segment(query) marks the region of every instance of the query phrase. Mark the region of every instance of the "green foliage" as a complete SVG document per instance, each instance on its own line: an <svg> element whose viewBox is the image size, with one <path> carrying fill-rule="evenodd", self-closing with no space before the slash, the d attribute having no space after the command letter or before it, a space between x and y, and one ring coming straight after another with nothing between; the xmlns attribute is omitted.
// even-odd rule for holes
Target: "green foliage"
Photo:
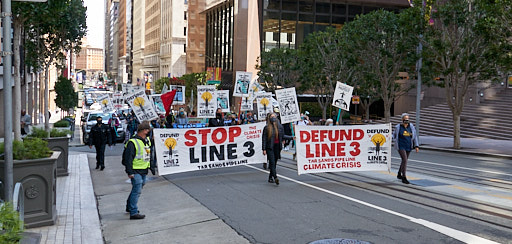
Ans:
<svg viewBox="0 0 512 244"><path fill-rule="evenodd" d="M55 84L55 88L56 96L55 101L57 106L62 109L62 110L67 111L71 108L73 108L77 105L78 101L78 93L74 91L73 85L71 80L64 77L60 76Z"/></svg>
<svg viewBox="0 0 512 244"><path fill-rule="evenodd" d="M298 69L299 69L297 57L298 51L294 49L284 48L275 48L262 52L257 63L261 63L261 65L256 65L256 69L258 69L258 74L260 81L267 83L271 91L275 91L278 86L285 88L288 87L293 87L297 85L299 74Z"/></svg>
<svg viewBox="0 0 512 244"><path fill-rule="evenodd" d="M60 120L54 123L54 127L68 127L70 126L70 122L66 120L62 119L63 120Z"/></svg>
<svg viewBox="0 0 512 244"><path fill-rule="evenodd" d="M68 137L66 136L73 133L73 132L69 130L64 130L52 129L50 132L50 136L51 138L58 137Z"/></svg>
<svg viewBox="0 0 512 244"><path fill-rule="evenodd" d="M305 111L308 111L309 113L308 117L322 117L322 110L318 103L308 102L302 102L304 103L300 103L300 109L301 113L305 113Z"/></svg>
<svg viewBox="0 0 512 244"><path fill-rule="evenodd" d="M164 86L164 84L170 85L169 84L169 78L165 77L162 77L154 81L154 89L155 93L159 94L161 93Z"/></svg>
<svg viewBox="0 0 512 244"><path fill-rule="evenodd" d="M32 127L32 132L29 136L29 137L45 139L46 138L48 138L48 132L45 130L41 128L38 128L34 127L33 129ZM73 132L69 130L60 130L53 128L50 132L49 134L50 138L59 137L65 137L69 134L72 134Z"/></svg>
<svg viewBox="0 0 512 244"><path fill-rule="evenodd" d="M48 138L48 133L45 129L41 128L33 127L31 130L31 134L29 135L30 137L41 138Z"/></svg>
<svg viewBox="0 0 512 244"><path fill-rule="evenodd" d="M36 159L45 158L51 156L52 152L48 147L47 142L39 138L28 137L21 141L16 141L18 140L13 141L13 158L16 160ZM3 154L4 150L4 145L2 142L0 145L0 154Z"/></svg>
<svg viewBox="0 0 512 244"><path fill-rule="evenodd" d="M186 87L185 91L186 97L190 98L192 90L196 91L197 86L200 85L206 85L206 79L207 73L205 72L201 72L203 73L194 73L186 74L178 78L181 80L185 81L185 85ZM197 93L194 94L197 95Z"/></svg>
<svg viewBox="0 0 512 244"><path fill-rule="evenodd" d="M12 203L8 202L1 205L0 208L0 243L19 243L22 237L23 227L23 222L19 218L19 214L13 207Z"/></svg>

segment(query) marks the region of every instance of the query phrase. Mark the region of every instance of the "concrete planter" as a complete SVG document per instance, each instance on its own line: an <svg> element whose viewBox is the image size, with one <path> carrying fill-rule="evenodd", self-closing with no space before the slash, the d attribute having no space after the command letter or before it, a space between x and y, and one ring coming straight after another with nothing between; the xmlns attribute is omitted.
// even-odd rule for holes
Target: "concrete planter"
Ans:
<svg viewBox="0 0 512 244"><path fill-rule="evenodd" d="M68 166L69 144L69 138L65 137L56 137L54 138L44 138L43 140L47 141L48 143L48 148L53 151L57 151L61 152L61 153L57 161L57 176L65 176L69 175L68 170Z"/></svg>
<svg viewBox="0 0 512 244"><path fill-rule="evenodd" d="M55 224L57 216L56 209L56 186L57 160L62 152L53 152L52 156L48 158L25 160L14 160L13 165L13 181L22 183L24 191L24 211L25 225L29 228L51 225ZM0 160L0 176L3 182L5 173L4 160Z"/></svg>

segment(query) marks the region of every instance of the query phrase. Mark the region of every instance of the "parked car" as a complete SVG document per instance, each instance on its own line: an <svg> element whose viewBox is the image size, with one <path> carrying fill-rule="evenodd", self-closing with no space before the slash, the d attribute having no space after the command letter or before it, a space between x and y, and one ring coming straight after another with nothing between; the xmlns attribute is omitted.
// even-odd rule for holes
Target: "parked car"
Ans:
<svg viewBox="0 0 512 244"><path fill-rule="evenodd" d="M83 135L83 143L86 145L89 139L89 134L92 127L97 124L96 118L98 117L102 117L102 123L107 124L108 124L109 119L113 117L112 116L113 112L109 113L104 113L100 111L101 112L89 112L87 116L83 118L83 129L82 127ZM124 141L125 137L125 132L121 122L120 122L116 129L117 129L117 137L112 139L114 140L114 139L119 142Z"/></svg>

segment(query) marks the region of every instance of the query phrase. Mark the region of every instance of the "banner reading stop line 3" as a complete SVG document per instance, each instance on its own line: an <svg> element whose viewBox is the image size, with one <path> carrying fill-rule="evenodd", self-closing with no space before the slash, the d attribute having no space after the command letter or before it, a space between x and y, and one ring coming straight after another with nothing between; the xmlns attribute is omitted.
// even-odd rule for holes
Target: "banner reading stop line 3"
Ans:
<svg viewBox="0 0 512 244"><path fill-rule="evenodd" d="M370 125L338 126L296 126L295 131L297 147L297 163L299 175L307 173L335 172L348 171L374 171L385 170L389 171L391 167L391 145L392 141L391 128L391 124L374 124Z"/></svg>
<svg viewBox="0 0 512 244"><path fill-rule="evenodd" d="M266 162L266 157L262 153L262 141L261 136L265 123L256 123L254 124L224 127L205 128L169 129L154 129L154 137L158 168L159 175L164 175L190 171L229 167L248 164L261 163Z"/></svg>

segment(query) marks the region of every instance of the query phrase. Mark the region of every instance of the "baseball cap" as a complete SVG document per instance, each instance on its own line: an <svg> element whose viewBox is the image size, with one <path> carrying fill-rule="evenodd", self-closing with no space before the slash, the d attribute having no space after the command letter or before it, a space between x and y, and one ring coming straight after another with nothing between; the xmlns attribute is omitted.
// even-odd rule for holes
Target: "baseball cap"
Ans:
<svg viewBox="0 0 512 244"><path fill-rule="evenodd" d="M140 124L138 125L137 130L138 132L146 129L150 129L151 130L152 128L149 121L145 120L147 121L144 121Z"/></svg>

